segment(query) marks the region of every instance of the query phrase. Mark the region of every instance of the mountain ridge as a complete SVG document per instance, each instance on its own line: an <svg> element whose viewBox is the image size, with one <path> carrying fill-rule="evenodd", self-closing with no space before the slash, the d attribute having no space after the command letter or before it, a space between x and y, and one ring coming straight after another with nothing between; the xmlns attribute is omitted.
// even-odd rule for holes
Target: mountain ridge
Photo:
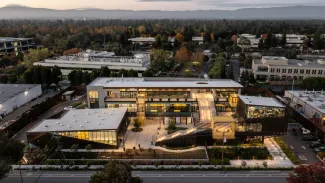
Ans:
<svg viewBox="0 0 325 183"><path fill-rule="evenodd" d="M186 10L174 11L152 10L126 10L112 9L88 8L81 8L60 10L44 8L35 8L18 5L7 5L7 6L0 8L0 19L64 19L75 18L98 19L325 19L325 6L294 6L282 7L260 8L246 8L234 10Z"/></svg>

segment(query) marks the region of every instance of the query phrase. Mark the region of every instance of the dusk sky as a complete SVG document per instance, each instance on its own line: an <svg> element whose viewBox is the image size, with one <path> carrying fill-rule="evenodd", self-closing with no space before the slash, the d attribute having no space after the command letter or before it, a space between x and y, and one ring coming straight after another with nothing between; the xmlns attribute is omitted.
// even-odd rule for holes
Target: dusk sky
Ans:
<svg viewBox="0 0 325 183"><path fill-rule="evenodd" d="M321 6L325 6L325 0L274 0L270 1L254 0L0 0L0 7L5 6L9 4L16 4L40 8L63 9L86 8L118 9L139 10L198 10L219 9L230 10L242 8L251 8L270 7L289 6L302 5Z"/></svg>

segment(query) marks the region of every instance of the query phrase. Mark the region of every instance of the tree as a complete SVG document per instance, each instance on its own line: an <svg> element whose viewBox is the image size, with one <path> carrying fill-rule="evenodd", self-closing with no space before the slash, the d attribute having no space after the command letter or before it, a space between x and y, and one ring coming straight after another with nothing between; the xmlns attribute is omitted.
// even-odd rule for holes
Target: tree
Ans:
<svg viewBox="0 0 325 183"><path fill-rule="evenodd" d="M263 39L260 39L258 44L258 48L259 50L263 50L264 48L264 43Z"/></svg>
<svg viewBox="0 0 325 183"><path fill-rule="evenodd" d="M83 72L82 79L82 84L83 82L86 86L87 85L91 82L90 79L90 73L89 75L88 71L84 71L86 72Z"/></svg>
<svg viewBox="0 0 325 183"><path fill-rule="evenodd" d="M252 58L253 57L249 56L247 58L246 56L244 63L244 67L247 69L251 69L252 67Z"/></svg>
<svg viewBox="0 0 325 183"><path fill-rule="evenodd" d="M0 179L4 178L11 169L11 164L16 164L20 161L23 156L23 154L24 144L19 141L18 141L11 139L10 139L2 133L0 133Z"/></svg>
<svg viewBox="0 0 325 183"><path fill-rule="evenodd" d="M71 147L71 152L78 152L79 146L79 144L73 144Z"/></svg>
<svg viewBox="0 0 325 183"><path fill-rule="evenodd" d="M181 47L180 49L176 51L176 55L175 56L176 60L182 63L189 61L191 57L191 53L189 51L186 47Z"/></svg>
<svg viewBox="0 0 325 183"><path fill-rule="evenodd" d="M233 68L232 63L229 63L229 66L227 72L227 79L232 79L233 80L234 79Z"/></svg>
<svg viewBox="0 0 325 183"><path fill-rule="evenodd" d="M248 77L248 82L252 84L256 83L256 80L253 73L250 73Z"/></svg>
<svg viewBox="0 0 325 183"><path fill-rule="evenodd" d="M175 37L176 40L175 41L177 40L177 43L181 44L183 42L184 38L184 37L181 33L177 33ZM175 45L174 44L174 46L175 46Z"/></svg>
<svg viewBox="0 0 325 183"><path fill-rule="evenodd" d="M313 39L313 48L317 50L320 50L324 48L324 38L322 38L321 33L318 31L314 34Z"/></svg>
<svg viewBox="0 0 325 183"><path fill-rule="evenodd" d="M138 72L132 69L131 68L128 72L128 76L131 77L138 77Z"/></svg>
<svg viewBox="0 0 325 183"><path fill-rule="evenodd" d="M67 75L69 82L70 80L70 84L73 85L71 86L76 85L75 77L76 73L76 70L72 70L68 75L68 77Z"/></svg>
<svg viewBox="0 0 325 183"><path fill-rule="evenodd" d="M83 80L83 76L82 78L83 74L83 71L81 70L77 70L75 74L75 84L77 85L81 85Z"/></svg>
<svg viewBox="0 0 325 183"><path fill-rule="evenodd" d="M90 74L90 81L92 81L96 79L98 76L99 78L100 72L99 70L93 70ZM112 72L111 73L112 75Z"/></svg>
<svg viewBox="0 0 325 183"><path fill-rule="evenodd" d="M16 60L19 61L23 61L24 57L24 54L22 52L18 52L17 57L16 55Z"/></svg>
<svg viewBox="0 0 325 183"><path fill-rule="evenodd" d="M17 66L15 71L18 77L21 77L27 69L25 65L19 65Z"/></svg>
<svg viewBox="0 0 325 183"><path fill-rule="evenodd" d="M126 162L122 162L114 160L110 161L109 161L107 165L105 165L104 169L101 171L91 176L91 180L88 182L93 183L141 183L143 182L140 178L136 177L132 177L132 167L128 164Z"/></svg>
<svg viewBox="0 0 325 183"><path fill-rule="evenodd" d="M226 65L224 60L223 60L216 62L212 68L210 69L208 74L210 78L217 79L224 79L226 78L225 67Z"/></svg>
<svg viewBox="0 0 325 183"><path fill-rule="evenodd" d="M138 27L138 31L141 35L142 34L146 32L146 28L142 25Z"/></svg>
<svg viewBox="0 0 325 183"><path fill-rule="evenodd" d="M51 75L52 81L53 83L58 84L59 82L62 78L62 73L59 67L55 65L52 69Z"/></svg>
<svg viewBox="0 0 325 183"><path fill-rule="evenodd" d="M82 51L80 48L73 48L69 49L63 52L63 55L69 55L76 54Z"/></svg>
<svg viewBox="0 0 325 183"><path fill-rule="evenodd" d="M155 36L155 43L157 48L161 48L163 42L162 41L161 35L159 34Z"/></svg>
<svg viewBox="0 0 325 183"><path fill-rule="evenodd" d="M17 75L15 74L10 74L8 78L9 82L12 84L13 84L17 82Z"/></svg>
<svg viewBox="0 0 325 183"><path fill-rule="evenodd" d="M300 86L302 89L311 90L325 90L325 78L317 77L307 77L309 78L305 78L301 83Z"/></svg>
<svg viewBox="0 0 325 183"><path fill-rule="evenodd" d="M140 128L141 126L141 124L137 118L134 119L134 124L133 124L135 129L136 129L137 132Z"/></svg>
<svg viewBox="0 0 325 183"><path fill-rule="evenodd" d="M247 70L243 70L245 71L242 71L241 75L240 79L241 77L241 82L245 82L248 81L249 77L249 74Z"/></svg>
<svg viewBox="0 0 325 183"><path fill-rule="evenodd" d="M143 77L153 77L153 72L149 69L147 70L145 70L142 74Z"/></svg>
<svg viewBox="0 0 325 183"><path fill-rule="evenodd" d="M285 31L282 35L281 43L280 44L282 47L286 45L286 34Z"/></svg>
<svg viewBox="0 0 325 183"><path fill-rule="evenodd" d="M28 68L32 67L34 62L36 62L44 60L50 56L50 52L49 52L48 48L44 48L40 49L31 49L30 48L29 53L24 55L24 60L25 64Z"/></svg>
<svg viewBox="0 0 325 183"><path fill-rule="evenodd" d="M51 85L52 83L52 74L51 70L47 67L42 67L41 72L41 77L42 83L47 83L45 84Z"/></svg>
<svg viewBox="0 0 325 183"><path fill-rule="evenodd" d="M8 81L8 75L0 75L0 83L6 84Z"/></svg>
<svg viewBox="0 0 325 183"><path fill-rule="evenodd" d="M166 60L170 57L170 55L169 51L159 49L155 49L151 51L150 58L150 68L154 73L158 73L160 71L164 71L165 69L165 64Z"/></svg>
<svg viewBox="0 0 325 183"><path fill-rule="evenodd" d="M92 146L93 145L89 144L88 145L87 144L85 148L87 152L91 152L92 148Z"/></svg>
<svg viewBox="0 0 325 183"><path fill-rule="evenodd" d="M287 177L287 182L290 183L320 183L325 182L325 170L322 164L320 163L315 163L317 164L307 165L301 165L295 168L294 167L293 173L290 173L288 179Z"/></svg>
<svg viewBox="0 0 325 183"><path fill-rule="evenodd" d="M24 82L27 84L33 84L33 73L30 68L29 70L28 68L28 70L24 72L23 77Z"/></svg>
<svg viewBox="0 0 325 183"><path fill-rule="evenodd" d="M106 66L102 67L101 66L100 73L100 77L110 77L110 71L108 67Z"/></svg>
<svg viewBox="0 0 325 183"><path fill-rule="evenodd" d="M42 69L44 69L40 66L32 66L31 69L33 73L33 83L36 84L43 84L42 79Z"/></svg>

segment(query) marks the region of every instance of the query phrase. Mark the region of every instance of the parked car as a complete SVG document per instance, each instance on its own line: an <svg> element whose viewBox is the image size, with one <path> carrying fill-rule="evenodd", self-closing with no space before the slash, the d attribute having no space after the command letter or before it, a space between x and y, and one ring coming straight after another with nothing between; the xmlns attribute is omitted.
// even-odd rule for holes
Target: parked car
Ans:
<svg viewBox="0 0 325 183"><path fill-rule="evenodd" d="M310 135L305 135L301 136L301 139L304 141L312 141L319 140L317 138L309 134Z"/></svg>
<svg viewBox="0 0 325 183"><path fill-rule="evenodd" d="M320 142L322 141L314 141L310 143L309 146L313 148L319 147L324 145Z"/></svg>
<svg viewBox="0 0 325 183"><path fill-rule="evenodd" d="M68 106L64 108L65 111L72 110L76 109L71 106Z"/></svg>
<svg viewBox="0 0 325 183"><path fill-rule="evenodd" d="M305 135L310 134L310 130L303 128L300 129L301 134Z"/></svg>
<svg viewBox="0 0 325 183"><path fill-rule="evenodd" d="M314 148L314 150L316 153L321 152L325 152L325 146L319 146L321 147Z"/></svg>

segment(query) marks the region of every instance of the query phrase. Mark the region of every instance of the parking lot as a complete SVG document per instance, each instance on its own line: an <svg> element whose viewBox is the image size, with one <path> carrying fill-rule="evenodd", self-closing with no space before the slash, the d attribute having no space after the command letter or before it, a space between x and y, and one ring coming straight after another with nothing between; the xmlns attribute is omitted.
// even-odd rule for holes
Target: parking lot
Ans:
<svg viewBox="0 0 325 183"><path fill-rule="evenodd" d="M311 141L302 141L299 135L296 135L292 132L288 132L288 134L284 136L281 137L281 138L292 150L295 154L300 160L301 162L301 164L312 164L320 161L319 160L318 158L317 158L313 148L309 147L309 145Z"/></svg>

